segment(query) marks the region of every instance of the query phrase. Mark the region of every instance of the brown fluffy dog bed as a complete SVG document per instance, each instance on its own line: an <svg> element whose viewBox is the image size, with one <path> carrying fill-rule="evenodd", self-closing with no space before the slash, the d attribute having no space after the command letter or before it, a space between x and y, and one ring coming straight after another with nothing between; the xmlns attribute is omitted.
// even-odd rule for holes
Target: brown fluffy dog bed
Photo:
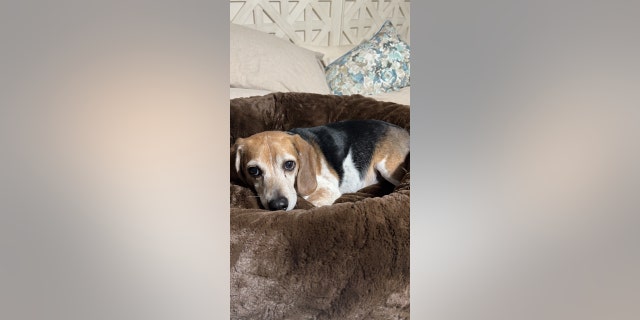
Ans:
<svg viewBox="0 0 640 320"><path fill-rule="evenodd" d="M409 221L410 177L407 160L407 172L400 185L395 186L385 183L365 188L356 193L344 194L334 205L316 208L299 197L296 209L289 211L270 211L261 209L255 194L231 176L231 319L409 319ZM246 137L265 130L286 130L296 127L309 127L349 119L380 119L409 129L409 107L388 102L382 102L360 96L340 96L299 93L273 93L265 96L231 99L231 146L238 137Z"/></svg>

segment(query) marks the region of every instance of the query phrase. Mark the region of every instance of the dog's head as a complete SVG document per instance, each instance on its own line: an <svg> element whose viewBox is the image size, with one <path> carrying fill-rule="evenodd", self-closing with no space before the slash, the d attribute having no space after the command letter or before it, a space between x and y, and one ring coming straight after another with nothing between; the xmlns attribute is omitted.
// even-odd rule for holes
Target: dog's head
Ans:
<svg viewBox="0 0 640 320"><path fill-rule="evenodd" d="M263 207L272 210L292 210L297 202L297 194L305 196L313 192L317 186L316 176L317 156L312 146L298 135L279 131L265 131L246 138L238 138L231 150L231 157L233 161L233 169L238 178L254 188L259 197Z"/></svg>

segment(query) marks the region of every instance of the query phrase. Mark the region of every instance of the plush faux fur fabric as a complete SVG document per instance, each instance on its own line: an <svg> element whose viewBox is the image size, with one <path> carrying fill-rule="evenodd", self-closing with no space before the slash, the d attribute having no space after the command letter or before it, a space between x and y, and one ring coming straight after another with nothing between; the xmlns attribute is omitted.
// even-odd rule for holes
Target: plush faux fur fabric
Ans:
<svg viewBox="0 0 640 320"><path fill-rule="evenodd" d="M231 319L409 319L409 222L410 176L407 162L407 172L399 186L383 183L365 188L355 193L344 194L334 205L316 208L301 198L292 212L262 210L254 193L231 176ZM388 102L382 102L361 96L341 96L300 93L273 93L265 96L231 99L231 144L239 137L245 137L264 130L286 130L296 127L309 127L347 119L377 119L396 124L409 130L409 107Z"/></svg>

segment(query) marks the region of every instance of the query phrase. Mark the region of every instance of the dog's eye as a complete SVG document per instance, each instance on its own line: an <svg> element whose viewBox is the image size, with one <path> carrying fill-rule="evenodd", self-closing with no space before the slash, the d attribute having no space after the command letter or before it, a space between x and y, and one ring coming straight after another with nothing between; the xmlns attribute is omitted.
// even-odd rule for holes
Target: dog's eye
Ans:
<svg viewBox="0 0 640 320"><path fill-rule="evenodd" d="M261 175L261 170L257 167L248 167L247 169L248 173L252 176L257 176Z"/></svg>
<svg viewBox="0 0 640 320"><path fill-rule="evenodd" d="M293 161L286 161L283 166L285 170L291 171L292 170L295 168L295 162Z"/></svg>

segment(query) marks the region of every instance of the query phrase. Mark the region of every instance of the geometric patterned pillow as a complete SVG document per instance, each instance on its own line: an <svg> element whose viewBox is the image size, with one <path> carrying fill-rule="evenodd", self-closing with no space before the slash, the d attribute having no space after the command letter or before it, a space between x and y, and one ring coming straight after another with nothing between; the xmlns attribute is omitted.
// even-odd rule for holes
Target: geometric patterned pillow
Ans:
<svg viewBox="0 0 640 320"><path fill-rule="evenodd" d="M375 35L370 39L362 43L324 68L328 85L335 95L347 95L356 94L369 95L397 90L410 85L410 48L408 44L400 39L394 27L390 21L386 21Z"/></svg>

